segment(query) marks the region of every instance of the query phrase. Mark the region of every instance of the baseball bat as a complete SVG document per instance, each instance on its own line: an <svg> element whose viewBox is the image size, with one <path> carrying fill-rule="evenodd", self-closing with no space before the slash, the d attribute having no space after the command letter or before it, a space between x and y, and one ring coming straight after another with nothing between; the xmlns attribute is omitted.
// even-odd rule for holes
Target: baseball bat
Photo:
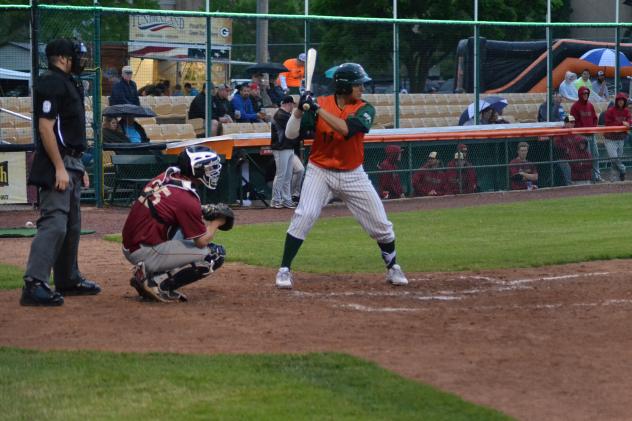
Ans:
<svg viewBox="0 0 632 421"><path fill-rule="evenodd" d="M317 57L317 52L315 48L310 48L307 53L305 68L306 69L305 74L305 81L306 79L305 88L306 92L312 92L312 80L315 68L316 61ZM307 112L310 108L309 104L303 104L303 110Z"/></svg>

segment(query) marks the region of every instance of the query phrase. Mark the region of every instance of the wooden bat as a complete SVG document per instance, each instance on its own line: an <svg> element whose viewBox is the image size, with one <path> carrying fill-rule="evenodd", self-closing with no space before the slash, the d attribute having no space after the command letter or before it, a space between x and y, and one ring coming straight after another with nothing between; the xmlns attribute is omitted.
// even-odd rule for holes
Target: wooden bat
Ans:
<svg viewBox="0 0 632 421"><path fill-rule="evenodd" d="M306 92L312 92L312 82L317 56L317 52L315 48L310 48L307 53L307 56L305 66L305 88ZM303 110L307 112L310 108L309 104L303 104Z"/></svg>

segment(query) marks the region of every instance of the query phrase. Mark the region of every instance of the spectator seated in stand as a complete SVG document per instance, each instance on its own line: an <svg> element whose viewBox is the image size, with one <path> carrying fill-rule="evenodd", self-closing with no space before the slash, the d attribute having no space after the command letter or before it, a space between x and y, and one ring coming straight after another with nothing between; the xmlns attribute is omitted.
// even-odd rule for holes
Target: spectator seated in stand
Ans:
<svg viewBox="0 0 632 421"><path fill-rule="evenodd" d="M588 143L586 138L580 136L570 151L570 164L572 180L574 184L587 184L591 182L593 164L592 161L592 156L588 148Z"/></svg>
<svg viewBox="0 0 632 421"><path fill-rule="evenodd" d="M238 92L232 97L231 104L234 111L234 115L237 122L259 122L265 119L265 112L256 113L250 100L250 88L248 82L238 86Z"/></svg>
<svg viewBox="0 0 632 421"><path fill-rule="evenodd" d="M184 92L185 96L192 96L194 97L198 95L200 93L199 92L196 88L192 86L192 84L187 82L187 83L184 84Z"/></svg>
<svg viewBox="0 0 632 421"><path fill-rule="evenodd" d="M262 100L259 84L255 83L250 83L250 94L249 99L252 104L254 112L258 114L261 121L269 122L270 118L269 119L263 110L263 98Z"/></svg>
<svg viewBox="0 0 632 421"><path fill-rule="evenodd" d="M399 174L394 172L387 172L379 175L379 191L382 199L389 199L400 198L405 196L403 192ZM398 169L398 164L401 159L402 149L396 145L389 145L385 147L386 158L376 167L381 171L394 171Z"/></svg>
<svg viewBox="0 0 632 421"><path fill-rule="evenodd" d="M182 88L183 87L179 84L175 84L174 90L172 94L172 96L183 96L184 94Z"/></svg>
<svg viewBox="0 0 632 421"><path fill-rule="evenodd" d="M134 117L125 117L120 120L120 126L122 131L129 140L130 143L147 143L151 140L147 136L145 131L143 127L137 122L136 122Z"/></svg>
<svg viewBox="0 0 632 421"><path fill-rule="evenodd" d="M231 91L230 86L226 84L222 84L217 87L217 91L212 100L212 108L213 118L217 120L220 124L224 124L233 123L233 113L232 106L228 98Z"/></svg>
<svg viewBox="0 0 632 421"><path fill-rule="evenodd" d="M597 72L597 79L592 82L592 86L591 88L594 93L600 98L600 101L608 101L611 99L607 83L605 77L605 73L601 70Z"/></svg>
<svg viewBox="0 0 632 421"><path fill-rule="evenodd" d="M509 169L511 181L511 190L530 190L537 189L538 173L536 166L531 163L526 159L528 154L529 146L527 142L519 142L517 149L517 157L510 161Z"/></svg>
<svg viewBox="0 0 632 421"><path fill-rule="evenodd" d="M453 160L449 161L447 165L448 169L445 174L446 180L446 193L457 194L462 193L464 194L477 192L478 188L476 171L473 167L472 163L467 160L468 147L464 144L459 144Z"/></svg>
<svg viewBox="0 0 632 421"><path fill-rule="evenodd" d="M104 117L103 132L103 143L122 143L127 144L131 143L130 140L123 132L116 117Z"/></svg>
<svg viewBox="0 0 632 421"><path fill-rule="evenodd" d="M563 106L561 105L562 97L556 90L553 94L552 99L553 104L552 105L550 119L551 122L557 122L564 121L565 113ZM537 121L540 122L547 122L547 101L544 101L540 106L538 110Z"/></svg>
<svg viewBox="0 0 632 421"><path fill-rule="evenodd" d="M429 155L427 160L413 176L412 181L414 192L416 196L440 196L444 194L446 189L445 180L446 182L444 171L439 169L442 165L441 161L438 159L436 151L432 151Z"/></svg>
<svg viewBox="0 0 632 421"><path fill-rule="evenodd" d="M573 72L567 71L565 75L565 79L561 83L558 90L559 93L562 98L568 101L578 101L578 88L574 85L577 79L577 75Z"/></svg>
<svg viewBox="0 0 632 421"><path fill-rule="evenodd" d="M189 107L188 115L188 119L193 119L200 118L204 120L206 119L206 84L203 84L201 92L194 98ZM211 136L217 136L219 128L219 121L215 117L214 113L211 122ZM215 88L211 85L211 91Z"/></svg>

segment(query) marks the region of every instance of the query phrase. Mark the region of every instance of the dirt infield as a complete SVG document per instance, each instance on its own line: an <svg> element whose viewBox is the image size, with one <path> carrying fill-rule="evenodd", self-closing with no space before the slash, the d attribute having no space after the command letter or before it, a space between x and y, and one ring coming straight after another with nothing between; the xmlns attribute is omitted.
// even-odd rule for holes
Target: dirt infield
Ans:
<svg viewBox="0 0 632 421"><path fill-rule="evenodd" d="M531 269L449 273L410 273L411 286L397 289L384 284L382 275L370 274L330 275L296 274L296 288L292 291L276 291L273 282L275 270L230 263L212 277L186 288L192 301L186 304L163 305L138 302L127 282L131 272L117 244L101 240L101 234L119 232L127 211L86 209L83 228L96 229L98 234L81 238L80 265L85 274L103 284L105 292L95 297L69 297L63 307L49 309L23 308L18 305L19 290L0 292L0 345L42 349L92 349L118 351L160 351L194 353L298 353L318 351L344 352L376 362L403 375L455 393L468 400L493 407L524 420L629 420L632 403L632 328L632 292L629 287L632 260L595 262ZM632 191L632 183L545 191L497 194L390 202L386 208L391 212L422 208L449 207L613 191ZM1 262L24 266L29 247L30 239L2 239ZM290 210L237 210L238 222L289 220ZM20 226L36 217L32 211L0 213L0 226ZM324 216L347 215L345 208L338 206L326 208Z"/></svg>

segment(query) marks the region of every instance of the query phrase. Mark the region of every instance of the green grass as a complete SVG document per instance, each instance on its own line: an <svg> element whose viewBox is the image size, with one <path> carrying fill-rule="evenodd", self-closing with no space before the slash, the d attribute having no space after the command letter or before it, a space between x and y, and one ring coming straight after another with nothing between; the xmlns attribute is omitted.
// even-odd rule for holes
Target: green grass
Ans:
<svg viewBox="0 0 632 421"><path fill-rule="evenodd" d="M11 289L19 288L23 286L23 282L24 268L22 268L10 265L0 264L0 290Z"/></svg>
<svg viewBox="0 0 632 421"><path fill-rule="evenodd" d="M42 352L0 348L0 404L3 419L47 419L52 420L93 419L148 419L297 420L309 419L364 420L504 420L509 418L495 411L468 403L455 396L403 378L373 364L342 354L201 356L165 354L120 354L100 352Z"/></svg>
<svg viewBox="0 0 632 421"><path fill-rule="evenodd" d="M632 257L632 244L629 240L629 234L632 230L632 194L614 194L551 200L537 200L519 203L389 214L397 236L398 260L407 271L451 271L538 266L595 260ZM323 273L334 272L378 272L383 270L378 248L352 217L320 219L304 243L293 265L294 270ZM279 265L288 222L236 226L231 232L220 232L215 240L226 247L229 261L237 261L260 266L275 267ZM120 242L120 236L114 235L109 238Z"/></svg>

